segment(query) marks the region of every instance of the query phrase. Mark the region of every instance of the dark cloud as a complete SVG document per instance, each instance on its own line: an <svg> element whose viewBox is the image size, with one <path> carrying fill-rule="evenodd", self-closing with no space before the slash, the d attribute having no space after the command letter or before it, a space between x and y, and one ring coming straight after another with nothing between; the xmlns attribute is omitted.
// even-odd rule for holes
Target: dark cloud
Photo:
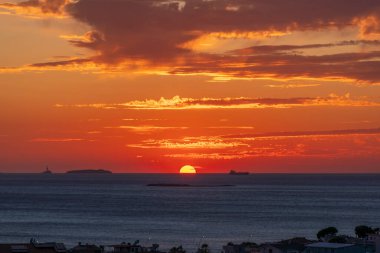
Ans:
<svg viewBox="0 0 380 253"><path fill-rule="evenodd" d="M231 51L230 54L246 55L250 54L252 55L263 54L286 53L290 51L298 53L296 52L306 49L313 49L333 47L346 46L365 45L380 46L380 40L352 40L350 41L344 41L336 43L315 44L297 45L264 45L254 46L247 48L240 49Z"/></svg>
<svg viewBox="0 0 380 253"><path fill-rule="evenodd" d="M377 60L380 55L380 51L372 51L374 52L352 53L346 53L316 56L312 55L288 54L280 54L276 53L268 54L229 56L206 55L202 61L193 62L189 62L184 66L174 68L170 73L177 74L202 73L212 73L237 77L257 78L261 77L284 78L296 78L300 77L309 78L342 79L347 79L366 82L367 83L380 83L380 73L378 70L380 67L380 61Z"/></svg>
<svg viewBox="0 0 380 253"><path fill-rule="evenodd" d="M77 3L68 5L67 10L76 19L88 24L104 36L104 40L96 40L98 43L76 44L96 50L101 53L98 60L114 63L129 58L140 58L152 61L172 61L180 56L187 56L191 51L180 46L207 33L217 32L221 33L236 32L244 32L276 30L282 31L295 30L312 30L330 27L344 27L352 24L354 19L371 15L375 10L380 8L380 3L376 1L334 0L336 1L324 0L315 1L301 0L286 1L278 0L228 0L206 1L201 0L181 1L131 0L82 0Z"/></svg>
<svg viewBox="0 0 380 253"><path fill-rule="evenodd" d="M212 73L240 77L257 77L294 78L298 77L317 78L340 78L375 83L380 83L379 60L380 51L370 52L346 53L317 56L308 56L296 53L300 50L363 44L378 46L379 41L347 41L336 43L302 45L256 46L222 54L200 54L183 45L210 33L240 33L274 31L295 31L320 30L328 28L343 28L357 25L363 34L380 34L380 1L374 0L319 0L315 1L303 0L162 0L83 0L76 1L63 0L29 0L18 4L17 7L39 7L44 12L59 13L64 10L66 14L90 26L92 31L87 33L83 39L73 39L69 40L73 45L93 50L97 53L91 60L96 63L112 65L142 61L145 67L163 67L170 68L172 74ZM72 64L67 62L34 64L35 66Z"/></svg>
<svg viewBox="0 0 380 253"><path fill-rule="evenodd" d="M348 129L338 130L316 131L308 131L286 132L273 132L265 133L249 134L227 135L221 137L226 139L233 138L260 138L283 137L288 137L311 136L319 136L342 135L358 135L356 134L363 135L376 134L380 134L380 128L374 128L370 129Z"/></svg>
<svg viewBox="0 0 380 253"><path fill-rule="evenodd" d="M4 3L0 4L0 7L11 9L24 8L26 9L37 8L43 13L62 14L65 10L66 5L70 3L74 3L73 1L69 0L29 0L27 1L21 2L17 4L8 3Z"/></svg>
<svg viewBox="0 0 380 253"><path fill-rule="evenodd" d="M56 61L40 63L31 64L30 66L33 67L54 67L70 65L77 64L81 64L91 62L91 60L89 59L69 59L71 60Z"/></svg>

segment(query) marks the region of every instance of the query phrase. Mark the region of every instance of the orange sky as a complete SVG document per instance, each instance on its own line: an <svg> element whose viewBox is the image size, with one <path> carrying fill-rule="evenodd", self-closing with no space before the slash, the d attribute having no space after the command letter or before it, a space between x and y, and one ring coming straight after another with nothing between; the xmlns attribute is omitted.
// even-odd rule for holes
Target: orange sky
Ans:
<svg viewBox="0 0 380 253"><path fill-rule="evenodd" d="M298 0L292 1L270 0L33 0L0 1L0 172L39 172L49 165L55 173L75 169L109 169L115 172L177 172L185 164L193 165L201 173L225 172L233 169L260 173L271 172L299 173L380 172L380 2L372 0L361 1L353 0Z"/></svg>

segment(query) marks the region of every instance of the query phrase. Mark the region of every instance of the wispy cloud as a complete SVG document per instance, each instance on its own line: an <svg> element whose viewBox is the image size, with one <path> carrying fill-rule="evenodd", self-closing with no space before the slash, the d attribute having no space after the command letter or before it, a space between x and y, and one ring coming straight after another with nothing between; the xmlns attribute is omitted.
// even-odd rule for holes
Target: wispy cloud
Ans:
<svg viewBox="0 0 380 253"><path fill-rule="evenodd" d="M113 129L122 129L127 130L138 133L147 133L160 131L175 130L184 130L189 128L187 127L169 126L153 126L149 125L137 126L128 126L122 125L124 126L106 127L104 128Z"/></svg>
<svg viewBox="0 0 380 253"><path fill-rule="evenodd" d="M150 139L146 140L139 144L135 144L127 145L128 148L151 149L161 149L164 157L187 159L225 160L244 159L259 157L318 157L325 158L380 155L380 128L375 129L355 129L324 131L259 133L255 134L247 134L223 136L209 136L187 137L179 139L164 139L158 140ZM329 148L325 148L327 144Z"/></svg>
<svg viewBox="0 0 380 253"><path fill-rule="evenodd" d="M138 118L125 118L121 120L126 121L161 121L164 119L154 118L140 118L142 119Z"/></svg>
<svg viewBox="0 0 380 253"><path fill-rule="evenodd" d="M223 129L240 130L252 130L256 128L252 126L209 126L211 127L207 127L205 128L212 129Z"/></svg>
<svg viewBox="0 0 380 253"><path fill-rule="evenodd" d="M232 51L229 53L236 55L245 55L243 56L252 55L265 55L280 54L284 54L288 53L299 54L303 52L300 50L310 49L314 49L334 47L343 47L361 45L365 45L380 46L380 40L352 40L350 41L343 41L336 43L315 44L293 45L262 45L245 48Z"/></svg>
<svg viewBox="0 0 380 253"><path fill-rule="evenodd" d="M250 98L246 97L232 98L184 98L177 96L167 99L162 97L158 100L151 99L130 101L125 103L117 104L88 104L68 105L56 104L56 107L98 108L105 109L123 109L146 110L178 110L201 109L253 109L276 108L287 108L305 106L336 106L357 107L380 106L380 103L373 101L366 100L365 98L352 98L348 93L342 96L339 96L335 94L331 94L326 97L313 97L283 98Z"/></svg>
<svg viewBox="0 0 380 253"><path fill-rule="evenodd" d="M284 132L279 132L259 133L249 134L227 135L222 137L227 139L234 138L242 139L246 138L251 139L277 138L281 137L288 138L295 137L316 136L314 137L321 136L330 136L353 135L367 135L376 134L374 135L380 134L380 128L371 128L367 129L352 129L334 130L312 131L306 131Z"/></svg>
<svg viewBox="0 0 380 253"><path fill-rule="evenodd" d="M47 62L37 63L22 66L18 67L0 67L0 73L6 74L9 73L30 72L53 71L77 72L94 73L103 73L105 68L105 64L94 63L91 59L85 58L68 57L68 59L64 60Z"/></svg>
<svg viewBox="0 0 380 253"><path fill-rule="evenodd" d="M223 153L215 152L211 153L183 153L169 154L165 154L164 157L174 158L185 159L193 159L212 160L232 160L248 158L252 157L253 156L246 152Z"/></svg>
<svg viewBox="0 0 380 253"><path fill-rule="evenodd" d="M272 84L266 85L267 87L274 88L290 89L293 88L300 88L317 87L321 85L319 84L296 84L292 83L294 84Z"/></svg>
<svg viewBox="0 0 380 253"><path fill-rule="evenodd" d="M78 138L33 138L35 139L31 139L30 142L76 142L87 141L86 139Z"/></svg>
<svg viewBox="0 0 380 253"><path fill-rule="evenodd" d="M339 130L317 131L308 131L286 132L257 133L241 134L232 135L210 136L186 137L179 139L163 139L159 140L149 139L144 141L140 144L136 144L126 145L129 147L149 149L153 148L168 149L220 149L242 147L251 147L252 142L259 140L273 140L310 137L339 136L364 135L380 135L380 128L375 128L373 129L351 129Z"/></svg>
<svg viewBox="0 0 380 253"><path fill-rule="evenodd" d="M99 131L89 131L86 133L91 134L100 134L103 132Z"/></svg>
<svg viewBox="0 0 380 253"><path fill-rule="evenodd" d="M149 149L155 148L162 149L221 149L239 147L249 147L249 145L238 141L227 142L217 136L213 137L201 136L203 137L187 137L182 139L174 140L169 139L157 140L147 140L140 144L133 144L127 145L127 147Z"/></svg>

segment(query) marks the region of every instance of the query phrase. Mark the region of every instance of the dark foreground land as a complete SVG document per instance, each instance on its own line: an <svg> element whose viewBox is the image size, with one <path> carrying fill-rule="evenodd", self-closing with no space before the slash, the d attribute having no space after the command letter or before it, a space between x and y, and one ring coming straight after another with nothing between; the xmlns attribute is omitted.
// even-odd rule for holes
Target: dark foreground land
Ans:
<svg viewBox="0 0 380 253"><path fill-rule="evenodd" d="M286 240L282 240L277 242L271 242L259 244L252 242L245 242L237 244L230 242L223 246L221 253L380 253L380 229L362 225L355 228L356 237L338 234L338 230L334 227L328 227L319 231L317 235L318 240L310 240L303 237L298 237ZM77 245L69 249L62 243L53 242L41 243L32 238L29 243L20 243L0 244L0 253L186 253L186 249L182 245L173 247L168 250L161 250L158 243L150 246L144 246L140 245L138 240L133 243L127 243L123 242L119 244L105 245L83 244L79 242ZM210 253L214 251L205 243L204 243L198 246L196 253Z"/></svg>

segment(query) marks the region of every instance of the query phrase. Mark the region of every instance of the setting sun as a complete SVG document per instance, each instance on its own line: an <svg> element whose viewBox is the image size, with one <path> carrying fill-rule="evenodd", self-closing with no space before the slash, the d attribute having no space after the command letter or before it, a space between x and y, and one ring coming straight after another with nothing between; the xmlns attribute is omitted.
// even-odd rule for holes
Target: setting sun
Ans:
<svg viewBox="0 0 380 253"><path fill-rule="evenodd" d="M189 165L187 165L183 166L180 170L180 174L195 174L197 173L195 168L193 166Z"/></svg>

